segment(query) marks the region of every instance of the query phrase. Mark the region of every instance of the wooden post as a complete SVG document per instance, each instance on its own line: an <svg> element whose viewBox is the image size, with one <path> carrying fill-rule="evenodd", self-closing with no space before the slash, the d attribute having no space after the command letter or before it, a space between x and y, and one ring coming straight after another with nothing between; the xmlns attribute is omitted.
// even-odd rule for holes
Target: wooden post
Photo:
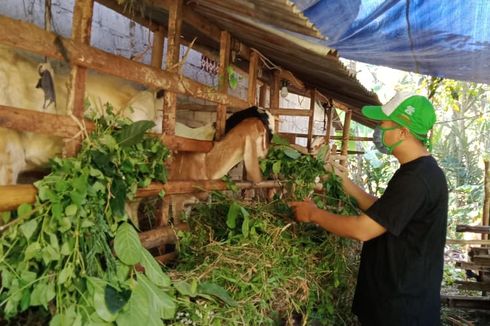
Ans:
<svg viewBox="0 0 490 326"><path fill-rule="evenodd" d="M169 9L168 34L168 44L167 53L166 70L170 72L177 72L180 55L180 39L182 20L182 0L176 0L170 2ZM175 132L177 97L177 93L166 91L164 96L163 119L163 133L167 135L174 135Z"/></svg>
<svg viewBox="0 0 490 326"><path fill-rule="evenodd" d="M308 122L308 130L307 143L307 147L310 152L311 149L312 137L313 133L314 121L314 116L316 100L316 90L311 88L310 93L310 106Z"/></svg>
<svg viewBox="0 0 490 326"><path fill-rule="evenodd" d="M273 74L273 78L270 90L270 108L275 110L279 110L279 106L280 98L279 100L280 86L280 71L278 70L274 70ZM278 114L276 117L274 130L277 134L279 132L280 120L280 118Z"/></svg>
<svg viewBox="0 0 490 326"><path fill-rule="evenodd" d="M267 89L267 85L265 84L263 84L259 89L259 97L258 106L264 108L265 108L266 100Z"/></svg>
<svg viewBox="0 0 490 326"><path fill-rule="evenodd" d="M163 26L159 25L156 31L154 32L152 49L151 62L151 66L161 69L162 68L163 54L164 45L165 33L165 29Z"/></svg>
<svg viewBox="0 0 490 326"><path fill-rule="evenodd" d="M343 128L342 142L341 151L341 155L346 156L348 153L349 136L350 129L350 125L352 114L352 110L348 110L345 112L345 116ZM341 163L344 167L347 163L347 159L341 161Z"/></svg>
<svg viewBox="0 0 490 326"><path fill-rule="evenodd" d="M484 164L484 175L485 173L484 182L484 200L483 207L482 220L482 224L483 226L487 226L489 225L490 213L490 161L485 159ZM482 240L487 240L488 238L488 234L482 234Z"/></svg>
<svg viewBox="0 0 490 326"><path fill-rule="evenodd" d="M224 94L228 94L228 75L227 68L229 64L230 51L231 45L231 38L229 32L222 30L220 40L220 52L219 75L219 83L218 88L220 93ZM217 108L216 123L216 134L215 138L219 140L223 137L225 130L226 119L227 109L227 105L219 104Z"/></svg>
<svg viewBox="0 0 490 326"><path fill-rule="evenodd" d="M75 42L79 42L90 46L91 29L93 12L94 0L76 0L75 2L72 26L72 38ZM67 102L67 112L71 111L74 116L79 119L83 119L84 109L85 85L86 82L87 68L77 65L72 65L70 73L70 82L69 91ZM64 156L72 156L76 154L80 145L80 139L76 139L66 143L63 152Z"/></svg>
<svg viewBox="0 0 490 326"><path fill-rule="evenodd" d="M250 105L254 105L258 102L256 100L257 80L258 66L259 58L258 54L254 51L253 50L250 56L249 68L248 81L248 101Z"/></svg>
<svg viewBox="0 0 490 326"><path fill-rule="evenodd" d="M325 144L329 145L331 137L331 132L333 125L333 119L335 111L335 107L331 106L327 109L328 119L326 131L325 140Z"/></svg>

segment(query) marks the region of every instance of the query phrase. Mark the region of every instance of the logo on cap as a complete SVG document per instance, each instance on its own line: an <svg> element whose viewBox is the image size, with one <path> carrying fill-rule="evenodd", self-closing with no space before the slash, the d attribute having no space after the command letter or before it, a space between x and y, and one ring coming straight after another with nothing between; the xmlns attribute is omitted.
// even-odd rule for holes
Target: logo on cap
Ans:
<svg viewBox="0 0 490 326"><path fill-rule="evenodd" d="M406 110L405 108L405 113L411 116L415 111L415 108L412 106L407 106Z"/></svg>

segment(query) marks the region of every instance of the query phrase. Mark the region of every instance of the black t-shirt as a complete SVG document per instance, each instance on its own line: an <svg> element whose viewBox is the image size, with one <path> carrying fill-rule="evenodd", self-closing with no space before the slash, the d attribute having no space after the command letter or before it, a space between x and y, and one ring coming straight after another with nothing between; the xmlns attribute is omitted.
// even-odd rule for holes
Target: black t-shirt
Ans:
<svg viewBox="0 0 490 326"><path fill-rule="evenodd" d="M353 311L364 325L388 326L419 325L440 325L440 289L443 272L443 254L446 236L448 201L447 183L443 173L432 156L424 156L404 164L396 171L383 195L365 212L368 216L387 229L384 234L368 241L363 244L357 285L353 303Z"/></svg>

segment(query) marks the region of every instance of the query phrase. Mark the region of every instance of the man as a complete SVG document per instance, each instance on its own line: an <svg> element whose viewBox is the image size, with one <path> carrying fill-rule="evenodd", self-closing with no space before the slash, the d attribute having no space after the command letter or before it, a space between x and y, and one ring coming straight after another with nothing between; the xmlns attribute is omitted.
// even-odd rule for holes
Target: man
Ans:
<svg viewBox="0 0 490 326"><path fill-rule="evenodd" d="M341 173L344 189L350 195L356 199L360 208L364 213L358 216L341 216L319 209L310 201L290 203L298 221L314 223L335 234L363 241L363 246L356 290L353 302L353 311L358 317L362 325L390 326L411 325L440 325L440 289L443 271L443 254L446 236L448 193L445 176L427 149L429 145L428 133L432 128L436 119L434 109L428 99L422 96L408 96L397 95L384 106L367 106L362 109L364 116L381 122L375 133L375 142L384 152L395 155L401 165L391 179L383 195L377 198L367 193L353 183L346 175Z"/></svg>

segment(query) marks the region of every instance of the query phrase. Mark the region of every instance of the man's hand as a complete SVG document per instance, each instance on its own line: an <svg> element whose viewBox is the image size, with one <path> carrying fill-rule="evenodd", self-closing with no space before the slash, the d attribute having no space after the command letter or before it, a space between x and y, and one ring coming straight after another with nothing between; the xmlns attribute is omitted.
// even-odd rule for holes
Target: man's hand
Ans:
<svg viewBox="0 0 490 326"><path fill-rule="evenodd" d="M295 215L296 220L300 222L304 222L309 223L312 219L315 212L318 208L316 206L314 202L308 199L308 200L303 201L299 202L290 202L289 205L293 210Z"/></svg>

